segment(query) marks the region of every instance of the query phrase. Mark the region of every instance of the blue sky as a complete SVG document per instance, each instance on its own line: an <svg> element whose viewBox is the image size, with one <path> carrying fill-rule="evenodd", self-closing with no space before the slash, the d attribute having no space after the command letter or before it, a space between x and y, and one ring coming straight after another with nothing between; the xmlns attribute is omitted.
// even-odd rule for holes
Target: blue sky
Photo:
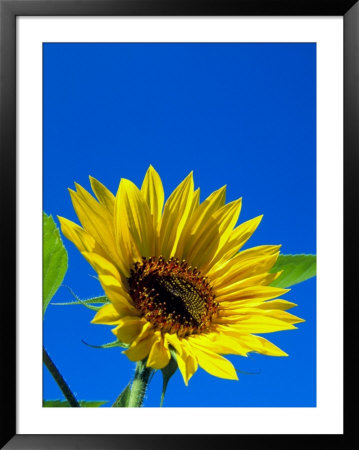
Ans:
<svg viewBox="0 0 359 450"><path fill-rule="evenodd" d="M76 181L89 190L89 175L95 176L115 193L121 177L131 179L139 186L150 163L161 175L167 196L192 169L196 187L201 187L201 201L213 190L227 184L227 202L243 196L240 222L262 214L264 219L246 247L265 244L281 244L284 254L316 253L316 44L44 44L44 212L64 216L77 222L67 190ZM252 354L247 358L237 356L229 357L239 371L239 381L221 380L199 369L186 388L178 372L170 381L164 406L316 406L316 285L314 278L294 287L284 298L299 304L292 312L307 320L294 330L265 335L289 354L288 359ZM93 349L81 343L100 344L114 340L109 326L89 324L94 313L80 306L50 306L44 320L44 344L79 399L113 401L133 376L134 366L118 349ZM91 268L72 244L64 238L69 257L69 269L64 281L81 299L98 295L102 292ZM161 373L155 373L144 406L159 406ZM49 399L61 398L61 393L45 368L44 373L44 398ZM71 301L70 293L62 286L53 301Z"/></svg>

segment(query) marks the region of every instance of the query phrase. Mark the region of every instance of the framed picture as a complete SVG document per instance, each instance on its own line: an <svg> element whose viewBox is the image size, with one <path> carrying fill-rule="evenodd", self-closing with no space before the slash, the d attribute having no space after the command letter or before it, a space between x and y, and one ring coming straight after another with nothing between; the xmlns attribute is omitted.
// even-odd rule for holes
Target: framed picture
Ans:
<svg viewBox="0 0 359 450"><path fill-rule="evenodd" d="M355 187L358 103L356 47L359 9L355 1L311 5L305 1L296 4L256 2L219 3L147 1L1 2L1 162L5 210L3 251L12 261L2 270L6 293L3 360L5 383L3 408L8 420L3 424L2 443L7 448L178 448L189 446L254 443L269 439L288 444L294 437L308 441L321 434L335 442L344 437L343 360L343 224L344 204ZM354 217L346 219L347 228L356 226ZM344 175L348 187L344 201Z"/></svg>

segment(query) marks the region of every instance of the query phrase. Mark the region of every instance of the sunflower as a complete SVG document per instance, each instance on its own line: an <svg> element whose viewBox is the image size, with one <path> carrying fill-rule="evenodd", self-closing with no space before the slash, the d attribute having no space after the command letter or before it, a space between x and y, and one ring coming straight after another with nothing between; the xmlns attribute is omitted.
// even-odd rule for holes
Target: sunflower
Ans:
<svg viewBox="0 0 359 450"><path fill-rule="evenodd" d="M278 258L280 245L264 245L240 251L261 222L260 216L236 226L241 208L241 199L225 204L225 186L217 190L201 203L199 189L195 190L192 172L183 180L164 203L163 184L157 172L150 165L140 189L128 179L121 179L116 196L94 178L90 177L91 186L96 198L75 182L76 191L69 189L73 205L82 227L63 217L59 217L63 234L71 240L97 273L100 282L110 302L100 308L91 323L112 325L114 335L128 347L124 352L131 361L146 361L147 368L160 369L166 367L171 358L171 351L175 352L178 365L186 385L199 366L214 376L229 379L238 379L232 363L222 355L231 354L245 356L250 352L274 356L288 356L285 352L258 334L294 329L296 324L303 320L285 311L296 304L277 298L289 291L270 285L281 273L269 273Z"/></svg>

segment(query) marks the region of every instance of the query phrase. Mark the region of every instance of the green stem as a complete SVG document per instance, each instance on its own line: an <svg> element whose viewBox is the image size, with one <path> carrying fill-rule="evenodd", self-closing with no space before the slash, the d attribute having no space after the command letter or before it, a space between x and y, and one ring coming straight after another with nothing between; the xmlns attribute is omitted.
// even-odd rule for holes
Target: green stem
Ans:
<svg viewBox="0 0 359 450"><path fill-rule="evenodd" d="M146 362L144 361L137 362L135 374L134 379L132 383L131 390L128 402L128 407L142 407L143 401L149 381L151 373L152 373L153 369L146 367Z"/></svg>
<svg viewBox="0 0 359 450"><path fill-rule="evenodd" d="M45 365L50 372L53 377L63 393L65 397L69 403L71 407L81 407L71 391L68 385L57 368L47 352L43 347L43 360Z"/></svg>

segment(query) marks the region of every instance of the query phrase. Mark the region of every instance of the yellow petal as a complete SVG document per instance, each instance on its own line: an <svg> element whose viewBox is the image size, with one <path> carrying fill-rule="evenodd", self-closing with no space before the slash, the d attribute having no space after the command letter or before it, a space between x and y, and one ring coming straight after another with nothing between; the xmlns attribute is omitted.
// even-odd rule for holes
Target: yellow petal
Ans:
<svg viewBox="0 0 359 450"><path fill-rule="evenodd" d="M182 354L184 345L183 343L183 339L178 337L176 334L168 334L167 333L166 338L168 342L175 350L177 354Z"/></svg>
<svg viewBox="0 0 359 450"><path fill-rule="evenodd" d="M245 316L262 316L271 317L275 319L281 320L292 324L304 322L305 320L284 311L279 309L278 310L274 309L269 310L258 308L239 307L238 309L226 309L220 311L219 318L225 318L231 320L232 322L237 320L239 321Z"/></svg>
<svg viewBox="0 0 359 450"><path fill-rule="evenodd" d="M177 355L177 363L185 384L187 386L190 379L197 370L198 368L198 364L197 360L194 355L190 352L186 352L181 355Z"/></svg>
<svg viewBox="0 0 359 450"><path fill-rule="evenodd" d="M200 366L206 371L212 375L221 378L236 380L238 380L237 374L231 362L230 361L215 353L207 350L201 349L197 346L191 345Z"/></svg>
<svg viewBox="0 0 359 450"><path fill-rule="evenodd" d="M267 333L272 332L292 329L296 329L296 327L289 323L272 317L268 317L263 315L245 315L241 316L219 317L215 319L216 323L231 325L232 328L237 330L244 334L249 333Z"/></svg>
<svg viewBox="0 0 359 450"><path fill-rule="evenodd" d="M227 335L237 339L244 345L252 351L266 355L271 356L289 356L285 352L266 339L262 337L249 334L245 334L241 333L229 326L219 326L218 329L221 332Z"/></svg>
<svg viewBox="0 0 359 450"><path fill-rule="evenodd" d="M261 286L263 285L246 287L242 289L239 287L237 290L237 285L240 283L236 283L227 287L216 290L216 294L217 296L216 301L220 302L225 301L234 301L254 299L262 299L263 301L278 297L290 291L289 289L285 289L269 286Z"/></svg>
<svg viewBox="0 0 359 450"><path fill-rule="evenodd" d="M266 273L247 278L241 285L242 288L247 287L254 286L255 284L260 285L267 286L272 284L283 272L284 271L279 271L281 272L273 273Z"/></svg>
<svg viewBox="0 0 359 450"><path fill-rule="evenodd" d="M144 320L137 317L131 316L126 316L121 318L118 322L118 326L112 330L111 330L120 341L129 344L133 342L141 333L145 324Z"/></svg>
<svg viewBox="0 0 359 450"><path fill-rule="evenodd" d="M156 332L155 334L157 338L154 342L149 353L147 361L146 366L158 370L164 368L169 362L171 357L170 353L166 339L162 337L160 333Z"/></svg>
<svg viewBox="0 0 359 450"><path fill-rule="evenodd" d="M132 343L130 348L127 350L123 352L130 360L135 362L138 361L143 360L149 353L153 344L154 340L154 333L150 334L145 338L137 342L137 339Z"/></svg>
<svg viewBox="0 0 359 450"><path fill-rule="evenodd" d="M215 191L207 197L205 201L200 204L195 211L188 224L188 228L190 228L190 234L195 234L208 219L217 211L224 206L225 202L226 190L226 186L223 187Z"/></svg>
<svg viewBox="0 0 359 450"><path fill-rule="evenodd" d="M115 201L115 196L101 183L96 179L90 176L90 181L92 189L100 203L105 206L108 211L111 215L113 218Z"/></svg>
<svg viewBox="0 0 359 450"><path fill-rule="evenodd" d="M257 306L258 308L263 309L277 309L282 310L284 311L294 307L298 305L297 304L287 301L279 299L277 300L269 301L261 303Z"/></svg>
<svg viewBox="0 0 359 450"><path fill-rule="evenodd" d="M201 335L193 335L189 336L188 341L189 345L193 344L198 346L205 350L209 350L221 354L232 354L237 355L246 356L250 350L247 346L242 344L240 340L215 331L210 333Z"/></svg>
<svg viewBox="0 0 359 450"><path fill-rule="evenodd" d="M156 230L160 221L161 217L164 200L164 192L162 182L160 176L152 166L150 166L146 174L142 184L141 190L144 199L147 204L151 214L153 221L154 229Z"/></svg>
<svg viewBox="0 0 359 450"><path fill-rule="evenodd" d="M120 281L114 277L110 275L99 275L99 280L107 296L110 300L117 310L122 315L139 315L139 311L135 307L130 296L125 290L122 285Z"/></svg>
<svg viewBox="0 0 359 450"><path fill-rule="evenodd" d="M91 322L91 323L98 324L113 324L118 322L121 318L120 314L118 312L112 304L106 304L99 309L94 317Z"/></svg>
<svg viewBox="0 0 359 450"><path fill-rule="evenodd" d="M76 184L78 192L69 190L74 208L81 223L84 228L97 242L113 261L117 260L118 256L115 249L116 249L114 237L113 221L108 211L103 205L99 203L84 189L80 186Z"/></svg>
<svg viewBox="0 0 359 450"><path fill-rule="evenodd" d="M244 313L249 314L253 314L264 315L267 317L272 317L286 322L292 324L302 323L306 321L305 320L299 317L280 309L272 309L252 308L248 308L248 310ZM243 311L241 311L242 315Z"/></svg>
<svg viewBox="0 0 359 450"><path fill-rule="evenodd" d="M81 252L81 253L99 275L106 274L111 275L116 278L120 278L119 272L115 266L107 259L102 256L95 253L89 252Z"/></svg>
<svg viewBox="0 0 359 450"><path fill-rule="evenodd" d="M199 206L200 202L200 188L197 188L194 192L192 202L192 209L191 207L192 212L196 210ZM192 214L191 212L190 217Z"/></svg>
<svg viewBox="0 0 359 450"><path fill-rule="evenodd" d="M273 267L278 257L279 253L272 255L259 257L255 258L243 259L240 253L227 262L229 263L223 265L222 268L214 273L208 275L213 281L213 285L218 289L229 285L253 276L267 272Z"/></svg>
<svg viewBox="0 0 359 450"><path fill-rule="evenodd" d="M201 231L202 226L207 223L208 219L220 208L225 204L225 195L226 187L224 186L210 195L207 199L196 208L194 210L182 232L176 253L177 257L186 259L189 251L192 248L193 244L197 238L197 233Z"/></svg>
<svg viewBox="0 0 359 450"><path fill-rule="evenodd" d="M223 282L220 290L229 289L225 292L229 293L230 287L232 287L233 292L236 291L243 290L246 288L252 287L254 288L258 286L268 286L276 279L280 276L280 273L263 273L263 274L252 276L236 282L230 283L226 286Z"/></svg>
<svg viewBox="0 0 359 450"><path fill-rule="evenodd" d="M89 252L94 252L100 254L105 255L105 253L100 245L96 242L94 238L82 228L73 222L63 217L57 216L60 222L61 226L62 233L66 236L66 238L73 242L80 252L84 251Z"/></svg>
<svg viewBox="0 0 359 450"><path fill-rule="evenodd" d="M184 379L186 386L188 383L188 379L192 376L194 372L193 371L190 375L187 369L187 361L189 358L193 358L190 347L187 342L187 338L180 338L175 334L166 334L166 338L169 344L175 349L178 365ZM197 366L196 369L197 371Z"/></svg>
<svg viewBox="0 0 359 450"><path fill-rule="evenodd" d="M176 351L176 357L178 366L183 378L185 385L187 386L189 380L196 371L197 371L198 365L197 359L195 357L192 353L191 348L188 344L186 338L178 338L178 336L174 334L167 334L166 337L169 343Z"/></svg>
<svg viewBox="0 0 359 450"><path fill-rule="evenodd" d="M161 222L160 233L160 253L167 259L175 254L179 238L192 210L194 185L193 184L193 176L191 172L172 193L166 202L165 205Z"/></svg>
<svg viewBox="0 0 359 450"><path fill-rule="evenodd" d="M220 306L220 310L226 311L227 310L233 310L243 308L249 308L270 309L275 309L286 310L298 305L281 299L279 299L268 301L264 301L261 299L253 299L236 301L221 302Z"/></svg>
<svg viewBox="0 0 359 450"><path fill-rule="evenodd" d="M148 257L152 256L154 251L154 236L152 218L147 203L146 203L140 190L129 180L122 179L116 196L115 207L116 239L119 246L126 254L129 263L143 256Z"/></svg>
<svg viewBox="0 0 359 450"><path fill-rule="evenodd" d="M213 267L216 264L221 264L229 259L239 251L252 235L254 233L261 221L263 216L262 215L245 222L241 224L232 231L227 242L220 251L217 256L216 260L211 263L208 267L209 268Z"/></svg>
<svg viewBox="0 0 359 450"><path fill-rule="evenodd" d="M241 198L224 206L217 211L208 218L205 224L201 227L201 231L198 232L192 246L185 255L185 259L191 262L192 265L197 267L206 272L209 262L216 258L216 255L227 241L230 234L239 216L241 208Z"/></svg>
<svg viewBox="0 0 359 450"><path fill-rule="evenodd" d="M258 353L270 356L288 356L288 354L263 337L251 335L241 336L241 340L249 347L254 351Z"/></svg>
<svg viewBox="0 0 359 450"><path fill-rule="evenodd" d="M138 335L134 340L132 344L133 346L140 342L142 340L146 339L151 336L154 337L154 331L151 323L146 321L145 322L141 331Z"/></svg>
<svg viewBox="0 0 359 450"><path fill-rule="evenodd" d="M281 247L281 245L264 245L260 246L252 247L246 250L242 250L240 253L242 257L246 259L255 258L263 256L268 256L273 255L279 252Z"/></svg>
<svg viewBox="0 0 359 450"><path fill-rule="evenodd" d="M241 265L259 259L265 258L273 255L278 254L281 246L262 246L254 247L244 251L239 252L234 256L229 259L225 260L221 260L217 263L208 271L207 275L213 279L218 278L222 276L233 266L238 264Z"/></svg>

